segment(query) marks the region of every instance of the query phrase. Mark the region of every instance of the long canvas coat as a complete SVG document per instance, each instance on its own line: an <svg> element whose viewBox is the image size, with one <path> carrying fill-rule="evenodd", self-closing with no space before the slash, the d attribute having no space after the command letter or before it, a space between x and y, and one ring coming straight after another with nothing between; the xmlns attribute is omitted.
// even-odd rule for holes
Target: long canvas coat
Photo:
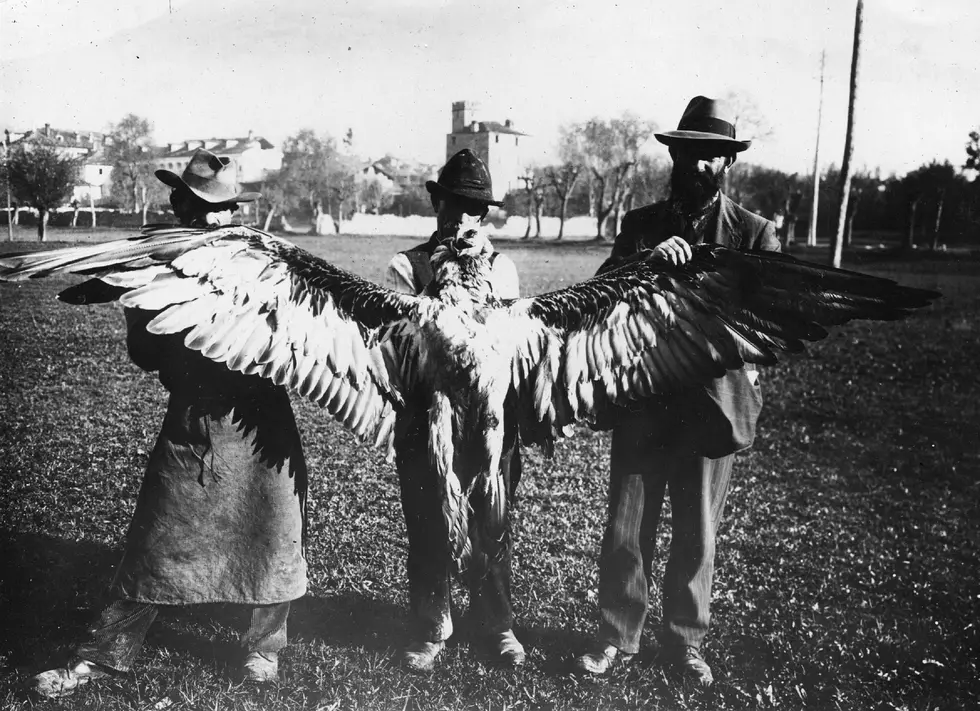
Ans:
<svg viewBox="0 0 980 711"><path fill-rule="evenodd" d="M757 373L753 366L747 366L715 380L707 386L689 389L656 399L647 407L653 436L664 446L682 445L702 456L717 458L748 448L754 441L757 421L763 402ZM689 238L685 226L671 210L668 202L662 201L628 212L625 216L610 257L600 268L600 272L614 267L623 259L643 249L652 249L673 235ZM746 210L721 193L717 210L704 233L702 241L742 249L781 251L773 222Z"/></svg>
<svg viewBox="0 0 980 711"><path fill-rule="evenodd" d="M125 599L162 604L225 602L260 605L291 601L305 594L306 566L303 549L307 471L288 395L284 389L259 378L234 373L183 347L178 337L150 335L144 328L149 314L127 310L128 344L131 357L140 368L157 371L170 396L167 413L148 464L113 586L114 592Z"/></svg>

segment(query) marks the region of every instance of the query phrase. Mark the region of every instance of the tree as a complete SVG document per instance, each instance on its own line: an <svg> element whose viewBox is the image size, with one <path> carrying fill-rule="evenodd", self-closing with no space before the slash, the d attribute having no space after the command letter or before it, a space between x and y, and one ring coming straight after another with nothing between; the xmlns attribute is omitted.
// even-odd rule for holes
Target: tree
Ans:
<svg viewBox="0 0 980 711"><path fill-rule="evenodd" d="M646 155L640 155L627 186L624 201L624 210L628 211L636 207L653 203L666 197L669 187L671 168L670 164L663 158Z"/></svg>
<svg viewBox="0 0 980 711"><path fill-rule="evenodd" d="M582 133L573 127L563 127L559 128L559 164L544 168L542 172L544 183L553 190L559 202L559 228L557 240L563 239L563 229L567 216L569 199L585 169L583 152L581 143Z"/></svg>
<svg viewBox="0 0 980 711"><path fill-rule="evenodd" d="M81 161L66 154L51 141L39 139L22 142L11 150L6 167L6 178L13 196L18 203L31 206L38 211L38 241L44 242L50 212L65 202L71 196L74 186L78 183Z"/></svg>
<svg viewBox="0 0 980 711"><path fill-rule="evenodd" d="M908 208L908 224L904 235L903 248L912 249L915 244L915 235L919 208L931 208L933 219L929 232L931 248L935 250L939 245L939 237L945 208L948 198L962 179L948 161L941 163L934 161L910 172L901 181Z"/></svg>
<svg viewBox="0 0 980 711"><path fill-rule="evenodd" d="M106 159L112 167L110 192L134 213L143 212L145 222L148 205L154 199L166 193L165 189L154 176L153 164L152 139L153 125L149 120L131 113L127 115L118 123L111 126L109 132L110 141L106 148Z"/></svg>
<svg viewBox="0 0 980 711"><path fill-rule="evenodd" d="M269 172L262 184L261 195L255 209L260 210L263 206L267 210L265 215L262 230L269 231L277 214L281 215L286 211L288 202L287 196L283 187L280 170Z"/></svg>
<svg viewBox="0 0 980 711"><path fill-rule="evenodd" d="M849 99L844 151L838 192L840 199L837 230L834 235L830 255L830 262L832 266L839 268L841 264L845 230L847 219L847 208L851 183L851 160L853 152L853 132L860 59L860 48L863 20L863 0L857 0L856 7L854 35L849 88Z"/></svg>
<svg viewBox="0 0 980 711"><path fill-rule="evenodd" d="M729 92L722 97L732 110L736 129L736 135L739 140L763 140L772 136L774 131L751 94L744 92Z"/></svg>
<svg viewBox="0 0 980 711"><path fill-rule="evenodd" d="M969 141L966 146L967 159L963 167L967 170L980 171L980 132L972 130L969 134Z"/></svg>
<svg viewBox="0 0 980 711"><path fill-rule="evenodd" d="M276 183L282 194L282 210L286 212L298 210L306 214L312 222L313 231L325 231L325 216L329 214L338 222L356 211L357 184L354 178L354 158L339 155L334 139L328 135L318 136L314 130L306 128L283 141L283 163Z"/></svg>
<svg viewBox="0 0 980 711"><path fill-rule="evenodd" d="M541 238L541 219L544 206L544 172L539 168L528 168L523 176L518 177L523 184L524 196L527 218L527 226L523 239L530 238L532 220L535 224L535 238Z"/></svg>
<svg viewBox="0 0 980 711"><path fill-rule="evenodd" d="M729 174L728 195L736 202L750 210L771 219L780 214L785 214L786 205L790 194L797 190L802 190L802 184L797 175L789 175L780 170L749 163L737 162Z"/></svg>
<svg viewBox="0 0 980 711"><path fill-rule="evenodd" d="M655 124L627 113L620 118L607 121L598 118L594 118L572 129L579 132L583 161L589 173L594 215L597 221L597 240L605 240L607 220L611 215L614 219L613 232L618 234L620 221L631 175L639 157L640 150L656 129Z"/></svg>
<svg viewBox="0 0 980 711"><path fill-rule="evenodd" d="M360 182L357 194L357 204L367 212L373 214L379 214L393 203L393 194L384 181L377 177L369 177Z"/></svg>
<svg viewBox="0 0 980 711"><path fill-rule="evenodd" d="M385 211L402 216L409 215L423 215L428 216L432 214L432 207L429 192L421 185L407 185L398 193L394 195L391 204Z"/></svg>
<svg viewBox="0 0 980 711"><path fill-rule="evenodd" d="M544 168L543 179L546 185L554 192L559 204L559 227L557 240L563 240L564 224L567 218L569 198L584 170L581 164L568 163Z"/></svg>
<svg viewBox="0 0 980 711"><path fill-rule="evenodd" d="M859 212L866 212L879 198L879 188L883 185L878 175L865 172L854 173L851 183L851 187L847 210L847 214L842 244L846 247L850 247L852 243L855 220Z"/></svg>

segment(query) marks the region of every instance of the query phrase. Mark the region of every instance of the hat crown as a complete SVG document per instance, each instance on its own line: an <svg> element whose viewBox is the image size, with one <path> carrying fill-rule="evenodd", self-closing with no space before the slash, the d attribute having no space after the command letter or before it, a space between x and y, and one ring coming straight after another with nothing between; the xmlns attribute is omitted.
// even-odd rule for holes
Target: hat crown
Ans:
<svg viewBox="0 0 980 711"><path fill-rule="evenodd" d="M709 98L700 95L693 98L687 105L678 125L678 131L697 131L712 134L716 134L723 138L736 139L735 119L734 112L728 102Z"/></svg>
<svg viewBox="0 0 980 711"><path fill-rule="evenodd" d="M436 181L426 181L426 188L433 195L450 195L491 205L503 205L498 201L494 200L490 173L485 163L470 149L464 148L453 155L442 168Z"/></svg>
<svg viewBox="0 0 980 711"><path fill-rule="evenodd" d="M483 161L469 149L462 149L451 157L440 172L437 183L451 191L461 189L485 192L492 195L492 180L488 169Z"/></svg>
<svg viewBox="0 0 980 711"><path fill-rule="evenodd" d="M178 188L182 185L199 197L210 203L243 202L254 200L261 196L257 193L243 192L237 180L235 165L230 158L216 155L208 150L201 148L196 151L179 177L168 170L157 170L155 174L161 181L174 188Z"/></svg>
<svg viewBox="0 0 980 711"><path fill-rule="evenodd" d="M189 185L196 188L200 191L211 194L215 197L232 197L239 192L235 172L235 167L228 157L220 157L204 149L199 149L190 160L181 177Z"/></svg>

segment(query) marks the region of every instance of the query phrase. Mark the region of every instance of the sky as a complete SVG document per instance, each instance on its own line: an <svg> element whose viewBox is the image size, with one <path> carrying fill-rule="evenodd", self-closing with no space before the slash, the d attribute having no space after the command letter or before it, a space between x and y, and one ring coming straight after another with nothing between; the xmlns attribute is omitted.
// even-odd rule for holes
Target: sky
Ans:
<svg viewBox="0 0 980 711"><path fill-rule="evenodd" d="M63 130L103 130L130 112L152 120L156 143L256 133L276 143L305 127L340 138L352 128L356 153L371 159L386 155L441 164L454 100L479 102L478 120L505 121L530 135L528 150L538 164L554 160L559 127L593 117L610 118L629 112L672 130L692 95L736 95L756 108L773 130L741 159L791 172L812 172L820 90L820 56L826 52L820 146L821 165L840 164L843 151L856 0L673 0L523 0L126 0L0 0L0 128L20 131L49 124ZM980 128L980 5L976 0L866 0L854 142L854 166L899 175L933 159L962 165L969 131ZM665 150L651 141L653 155Z"/></svg>

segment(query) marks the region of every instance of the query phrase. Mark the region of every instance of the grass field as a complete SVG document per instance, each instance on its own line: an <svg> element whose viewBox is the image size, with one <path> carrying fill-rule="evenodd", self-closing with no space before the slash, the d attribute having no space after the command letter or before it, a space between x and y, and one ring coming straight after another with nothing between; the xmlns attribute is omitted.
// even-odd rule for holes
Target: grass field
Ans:
<svg viewBox="0 0 980 711"><path fill-rule="evenodd" d="M406 636L405 536L393 467L306 403L295 402L311 470L309 594L294 606L279 685L260 691L231 682L237 634L247 622L238 608L219 607L167 613L156 623L132 674L85 688L67 702L35 702L23 691L31 675L63 659L101 604L166 402L160 383L127 362L120 311L114 307L69 307L52 298L68 279L0 286L0 604L0 708L118 709L971 709L980 706L980 583L976 513L980 495L980 444L976 352L980 306L980 262L931 260L912 263L869 261L851 266L944 292L943 300L905 322L845 326L803 356L788 358L763 374L767 402L755 448L739 457L720 543L711 630L704 651L718 681L703 692L680 684L652 664L659 604L656 588L640 661L598 682L570 675L569 660L586 646L596 626L597 553L604 517L609 435L582 429L559 445L553 460L530 448L519 502L514 511L516 631L530 652L527 667L512 672L492 666L462 628L432 676L407 675L395 663ZM548 290L590 275L608 252L603 246L538 246L499 244L517 262L526 294ZM378 281L389 255L412 244L407 238L342 238L296 239L339 265ZM26 248L3 243L0 252Z"/></svg>

